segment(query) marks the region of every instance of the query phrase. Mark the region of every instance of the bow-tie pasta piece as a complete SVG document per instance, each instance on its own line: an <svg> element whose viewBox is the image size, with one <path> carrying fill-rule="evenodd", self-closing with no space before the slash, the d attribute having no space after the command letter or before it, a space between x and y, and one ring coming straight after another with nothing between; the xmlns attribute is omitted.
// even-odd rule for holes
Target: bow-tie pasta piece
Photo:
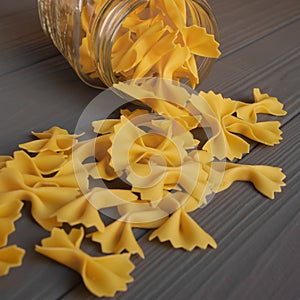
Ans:
<svg viewBox="0 0 300 300"><path fill-rule="evenodd" d="M262 94L260 89L256 88L253 90L254 98L254 103L250 103L238 102L236 113L238 118L253 123L257 123L257 114L267 114L275 116L282 116L286 115L286 111L283 110L283 105L276 97L272 97L267 94Z"/></svg>
<svg viewBox="0 0 300 300"><path fill-rule="evenodd" d="M58 222L64 223L68 223L69 225L74 226L80 224L84 225L86 228L95 227L100 232L104 231L104 225L102 221L99 213L97 209L88 201L89 195L83 195L69 202L57 210L53 215L57 218Z"/></svg>
<svg viewBox="0 0 300 300"><path fill-rule="evenodd" d="M165 116L170 119L174 119L187 130L191 130L197 128L201 120L201 118L198 111L191 111L186 109L188 98L189 100L190 95L186 89L180 86L174 85L171 81L158 79L149 79L146 81L142 81L140 86L134 82L130 83L119 83L113 86L115 90L123 92L129 96L139 100L148 107L150 107L157 115Z"/></svg>
<svg viewBox="0 0 300 300"><path fill-rule="evenodd" d="M144 254L142 250L138 244L135 237L130 223L120 221L116 221L106 227L104 232L96 232L91 235L93 241L97 242L101 244L101 248L104 253L114 253L119 254L123 252L123 251L127 251L131 254L139 254L144 259Z"/></svg>
<svg viewBox="0 0 300 300"><path fill-rule="evenodd" d="M280 129L281 123L277 121L272 121L255 123L251 123L240 119L233 116L229 116L225 121L226 125L226 129L230 132L240 134L260 143L270 146L274 146L275 144L279 144L282 139L281 134L283 133Z"/></svg>
<svg viewBox="0 0 300 300"><path fill-rule="evenodd" d="M7 243L8 236L13 232L15 231L15 229L14 222L20 218L21 217L21 213L20 213L23 206L22 202L18 200L11 200L5 199L5 197L1 198L0 199L0 247L5 246Z"/></svg>
<svg viewBox="0 0 300 300"><path fill-rule="evenodd" d="M51 186L30 187L25 184L23 176L18 169L10 168L5 168L0 173L0 193L5 201L31 201L31 213L36 222L45 229L50 231L53 227L63 225L53 215L56 211L67 203L76 199L79 194L78 188L63 187Z"/></svg>
<svg viewBox="0 0 300 300"><path fill-rule="evenodd" d="M119 119L107 119L103 120L100 120L92 122L92 125L94 129L94 132L102 135L111 134L115 132L115 128L114 127L120 124L121 120ZM133 120L141 116L149 114L148 110L141 109L137 109L133 111L131 111L127 109L121 109L120 112L123 117L128 120Z"/></svg>
<svg viewBox="0 0 300 300"><path fill-rule="evenodd" d="M163 37L155 44L153 46L150 51L147 52L135 70L133 76L135 78L142 78L148 74L159 62L162 58L168 55L172 49L174 50L176 46L175 41L177 38L178 33L177 32L173 32Z"/></svg>
<svg viewBox="0 0 300 300"><path fill-rule="evenodd" d="M0 156L0 170L5 167L6 167L7 160L8 161L12 160L12 157L10 156Z"/></svg>
<svg viewBox="0 0 300 300"><path fill-rule="evenodd" d="M32 158L34 163L42 175L49 175L53 174L61 169L64 164L66 164L68 160L68 156L64 154L51 151L46 151L40 153L34 157Z"/></svg>
<svg viewBox="0 0 300 300"><path fill-rule="evenodd" d="M88 197L89 202L98 210L106 208L116 207L120 205L124 205L135 201L138 199L138 196L134 194L131 190L118 189L98 188L94 188L91 192Z"/></svg>
<svg viewBox="0 0 300 300"><path fill-rule="evenodd" d="M202 249L206 249L209 245L213 248L217 248L217 245L214 239L199 226L183 209L178 209L174 214L149 236L149 240L152 240L157 237L161 242L170 241L170 242L174 248L182 248L188 251L192 251L196 246Z"/></svg>
<svg viewBox="0 0 300 300"><path fill-rule="evenodd" d="M141 35L136 41L131 48L129 48L125 54L120 62L115 65L114 71L117 73L126 72L132 69L138 65L141 61L145 55L159 40L166 32L167 30L162 21L158 21L160 22L156 22L144 32Z"/></svg>
<svg viewBox="0 0 300 300"><path fill-rule="evenodd" d="M88 182L88 174L86 170L82 167L78 166L76 169L76 173L75 175L74 163L71 159L60 167L57 173L52 176L43 176L39 168L37 167L35 158L30 157L28 154L23 151L18 151L14 153L14 159L6 163L8 168L14 168L20 171L23 175L25 184L32 187L51 186L63 187L78 188L78 180L80 180L82 188L84 186L87 190Z"/></svg>
<svg viewBox="0 0 300 300"><path fill-rule="evenodd" d="M178 79L174 77L174 73L185 64L190 55L190 51L187 47L183 47L179 44L177 44L173 49L158 61L157 67L157 71L160 77L169 80L176 80Z"/></svg>
<svg viewBox="0 0 300 300"><path fill-rule="evenodd" d="M219 43L215 41L215 39L213 35L207 33L205 28L200 27L193 25L195 26L187 27L183 27L182 30L182 34L183 40L185 44L189 49L191 53L200 56L206 57L215 58L219 57L221 53L218 48L219 47Z"/></svg>
<svg viewBox="0 0 300 300"><path fill-rule="evenodd" d="M144 79L119 83L114 85L112 88L123 92L134 99L137 99L141 101L149 99L156 100L160 100L169 101L173 104L183 108L185 107L190 96L190 92L184 87L180 85L175 85L174 82L163 79L157 78L147 78L146 80Z"/></svg>
<svg viewBox="0 0 300 300"><path fill-rule="evenodd" d="M207 123L206 125L212 129L213 135L204 146L203 149L214 154L219 159L227 158L232 161L235 158L241 158L243 154L249 153L250 149L250 145L240 137L233 134L236 133L243 135L255 141L271 146L280 143L282 131L279 129L280 123L276 121L254 123L235 117L234 114L239 106L239 102L224 98L219 94L218 96L212 92L206 93L200 92L199 97L193 94L190 99L193 106L201 112L204 119ZM225 148L221 146L225 144Z"/></svg>
<svg viewBox="0 0 300 300"><path fill-rule="evenodd" d="M159 203L164 197L165 192L170 191L180 191L182 190L189 194L196 199L197 199L199 207L206 202L206 196L212 193L211 192L208 182L208 175L201 166L201 164L190 157L184 161L180 167L169 167L165 168L160 166L151 166L151 176L145 176L140 172L136 172L128 173L127 179L132 185L132 191L140 193L142 199L145 200L151 201L154 207L159 204ZM141 170L145 170L145 167L141 166Z"/></svg>
<svg viewBox="0 0 300 300"><path fill-rule="evenodd" d="M236 103L228 99L223 98L221 94L217 95L212 92L206 93L202 92L198 95L200 96L192 95L190 99L193 106L198 109L207 123L209 128L211 128L213 136L209 139L203 147L204 150L213 154L216 158L221 159L227 158L231 160L235 158L241 158L244 153L249 153L250 149L249 144L241 138L229 132L226 128L225 120L234 113L236 109Z"/></svg>
<svg viewBox="0 0 300 300"><path fill-rule="evenodd" d="M76 138L81 137L78 135L70 134L67 130L57 127L53 127L50 129L40 133L32 132L33 135L38 138L38 140L32 141L24 144L20 144L19 147L31 153L38 153L46 151L61 152L65 152L71 149L76 142Z"/></svg>
<svg viewBox="0 0 300 300"><path fill-rule="evenodd" d="M96 138L96 139L92 140L88 143L84 144L77 149L74 155L76 157L82 162L88 158L92 158L96 160L95 162L91 163L85 163L84 167L91 176L95 179L101 178L110 181L115 179L119 177L118 176L115 171L111 166L111 157L108 151L112 144L109 134L105 134Z"/></svg>
<svg viewBox="0 0 300 300"><path fill-rule="evenodd" d="M14 245L15 246L11 246L0 249L0 277L8 274L11 267L19 267L22 263L23 258L25 254L25 250L21 249Z"/></svg>
<svg viewBox="0 0 300 300"><path fill-rule="evenodd" d="M84 229L73 229L68 235L64 230L55 228L52 232L50 237L42 240L42 246L36 246L36 251L72 269L80 274L85 285L93 294L99 297L106 296L113 297L117 291L127 291L127 284L134 280L130 275L134 267L129 258L129 254L112 255L101 257L94 257L90 256L81 250L80 248L84 235Z"/></svg>
<svg viewBox="0 0 300 300"><path fill-rule="evenodd" d="M150 0L150 6L152 10L160 10L163 14L163 15L168 17L168 18L173 24L174 28L182 28L186 23L186 1L184 0L176 0L172 1L164 0Z"/></svg>
<svg viewBox="0 0 300 300"><path fill-rule="evenodd" d="M217 188L217 192L223 191L228 188L236 181L247 181L252 182L256 189L261 193L270 199L274 199L274 192L281 192L281 187L285 186L284 180L286 176L282 173L282 169L277 167L258 165L244 165L240 164L226 163L223 178L221 185Z"/></svg>
<svg viewBox="0 0 300 300"><path fill-rule="evenodd" d="M92 77L93 79L94 75L99 76L98 72L97 71L97 67L95 63L92 58L91 51L92 47L90 35L88 32L87 36L82 39L81 45L79 49L80 60L80 64L83 72L87 74L91 77Z"/></svg>

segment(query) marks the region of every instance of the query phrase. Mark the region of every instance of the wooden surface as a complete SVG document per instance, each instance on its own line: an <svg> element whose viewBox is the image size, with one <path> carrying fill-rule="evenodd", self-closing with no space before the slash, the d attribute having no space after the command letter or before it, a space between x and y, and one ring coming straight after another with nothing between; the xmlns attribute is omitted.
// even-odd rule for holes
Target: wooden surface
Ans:
<svg viewBox="0 0 300 300"><path fill-rule="evenodd" d="M250 184L237 183L228 190L216 196L208 206L192 214L195 219L218 240L218 250L198 250L188 253L182 250L174 250L167 243L147 242L148 232L139 239L146 256L145 261L133 256L136 269L133 273L136 281L129 285L129 292L116 294L115 299L192 299L215 300L231 299L300 300L300 222L299 165L300 55L300 0L226 0L211 0L211 4L219 21L223 54L214 67L209 77L200 88L204 90L212 90L237 99L251 98L252 87L260 87L262 91L277 96L285 105L288 115L281 119L285 138L281 144L273 148L253 144L254 150L241 161L250 164L268 164L282 167L287 176L287 185L274 201L269 201L255 191ZM55 124L73 131L83 109L99 93L80 82L76 75L42 32L38 20L36 0L24 0L18 3L0 0L0 102L0 153L10 155L19 143L29 140L31 130L46 130ZM9 244L16 243L27 250L23 266L12 270L8 276L0 278L0 299L94 299L83 286L78 275L66 268L34 252L34 245L49 234L37 226L29 215L30 207L26 205L23 211L23 218L16 223L17 231L9 237Z"/></svg>

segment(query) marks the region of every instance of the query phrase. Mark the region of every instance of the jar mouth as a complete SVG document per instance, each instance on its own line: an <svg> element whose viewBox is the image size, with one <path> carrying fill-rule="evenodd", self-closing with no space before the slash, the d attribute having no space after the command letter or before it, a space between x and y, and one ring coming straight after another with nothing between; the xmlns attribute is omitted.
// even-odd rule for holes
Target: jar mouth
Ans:
<svg viewBox="0 0 300 300"><path fill-rule="evenodd" d="M94 46L94 55L98 70L101 81L107 86L111 86L116 83L120 81L115 75L113 69L111 61L112 49L115 38L121 26L127 17L140 6L149 1L147 0L127 0L118 2L113 0L110 0L103 6L100 12L94 22L94 25L92 31L92 35L95 41Z"/></svg>
<svg viewBox="0 0 300 300"><path fill-rule="evenodd" d="M94 41L94 46L93 53L97 67L100 79L107 87L111 86L123 80L116 76L113 68L111 58L113 45L118 32L127 17L140 6L150 1L148 0L128 0L120 1L108 0L103 6L93 22L92 31L92 36ZM216 19L209 4L204 0L186 0L186 3L192 15L192 25L197 25L206 28L207 33L213 34L216 40L219 41L219 32ZM212 67L215 59L213 58L202 57L198 66L199 80L199 84L206 78ZM188 86L190 82L188 78L185 78L180 81ZM133 78L124 78L124 81L132 79Z"/></svg>

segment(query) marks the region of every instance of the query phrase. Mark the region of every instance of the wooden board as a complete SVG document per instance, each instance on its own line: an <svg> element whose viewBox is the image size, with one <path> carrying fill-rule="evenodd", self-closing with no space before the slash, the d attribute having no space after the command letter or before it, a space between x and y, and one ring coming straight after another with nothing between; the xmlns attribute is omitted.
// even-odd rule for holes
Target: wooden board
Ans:
<svg viewBox="0 0 300 300"><path fill-rule="evenodd" d="M187 252L172 249L168 243L148 242L147 235L141 235L140 241L146 256L145 261L133 256L137 268L134 272L135 282L130 284L128 293L118 293L115 299L250 299L282 299L295 300L300 298L299 278L300 274L300 207L298 186L299 176L299 126L300 42L296 37L300 30L300 3L296 0L257 0L251 1L234 0L222 1L210 1L220 23L223 56L215 65L209 77L200 88L208 91L212 89L234 99L251 99L252 87L259 87L264 91L279 97L290 114L282 118L284 137L282 144L273 148L253 144L254 150L241 161L245 163L279 165L287 174L287 185L273 203L256 192L249 184L237 183L228 190L216 196L207 207L192 214L196 221L215 236L219 245L217 250ZM42 32L39 24L35 0L26 0L16 4L9 2L1 3L0 26L3 32L0 38L0 120L0 153L10 154L17 149L18 144L29 139L31 130L44 130L56 124L73 131L83 109L99 92L84 85ZM12 270L9 275L0 279L0 299L94 299L83 286L78 275L33 251L34 245L49 234L37 226L29 215L30 207L26 206L23 211L24 217L17 222L17 230L9 239L10 244L16 243L27 250L23 266ZM108 109L110 103L103 103Z"/></svg>

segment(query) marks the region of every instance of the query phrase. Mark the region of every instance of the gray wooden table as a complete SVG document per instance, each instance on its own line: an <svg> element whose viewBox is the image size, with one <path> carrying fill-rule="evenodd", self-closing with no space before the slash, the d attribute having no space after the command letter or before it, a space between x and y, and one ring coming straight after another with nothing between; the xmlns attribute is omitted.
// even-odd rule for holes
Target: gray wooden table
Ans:
<svg viewBox="0 0 300 300"><path fill-rule="evenodd" d="M200 88L204 90L212 90L237 99L246 99L251 97L253 87L260 87L263 91L277 96L285 105L288 115L281 119L284 139L280 145L272 148L257 144L251 153L243 158L243 163L281 166L287 175L286 186L273 202L266 199L255 191L249 183L237 183L228 190L216 196L206 208L192 214L195 219L218 240L218 250L198 250L188 253L182 250L174 250L167 243L147 242L148 233L140 237L139 241L145 253L146 259L133 258L136 268L133 274L135 282L129 285L129 292L116 294L115 299L190 299L216 300L231 299L293 300L300 299L300 226L299 161L300 61L300 0L226 0L211 0L211 4L217 16L221 30L222 56L215 65L209 77ZM78 118L85 107L99 92L82 84L67 63L43 34L39 25L36 0L10 1L0 0L0 127L0 153L9 155L16 150L19 143L29 140L31 130L39 131L58 125L73 131ZM0 278L0 299L94 299L81 283L80 277L70 270L34 252L34 246L49 234L39 228L30 217L30 208L27 204L23 210L23 217L16 224L17 230L9 239L10 244L17 244L27 250L23 266L12 270L8 276Z"/></svg>

